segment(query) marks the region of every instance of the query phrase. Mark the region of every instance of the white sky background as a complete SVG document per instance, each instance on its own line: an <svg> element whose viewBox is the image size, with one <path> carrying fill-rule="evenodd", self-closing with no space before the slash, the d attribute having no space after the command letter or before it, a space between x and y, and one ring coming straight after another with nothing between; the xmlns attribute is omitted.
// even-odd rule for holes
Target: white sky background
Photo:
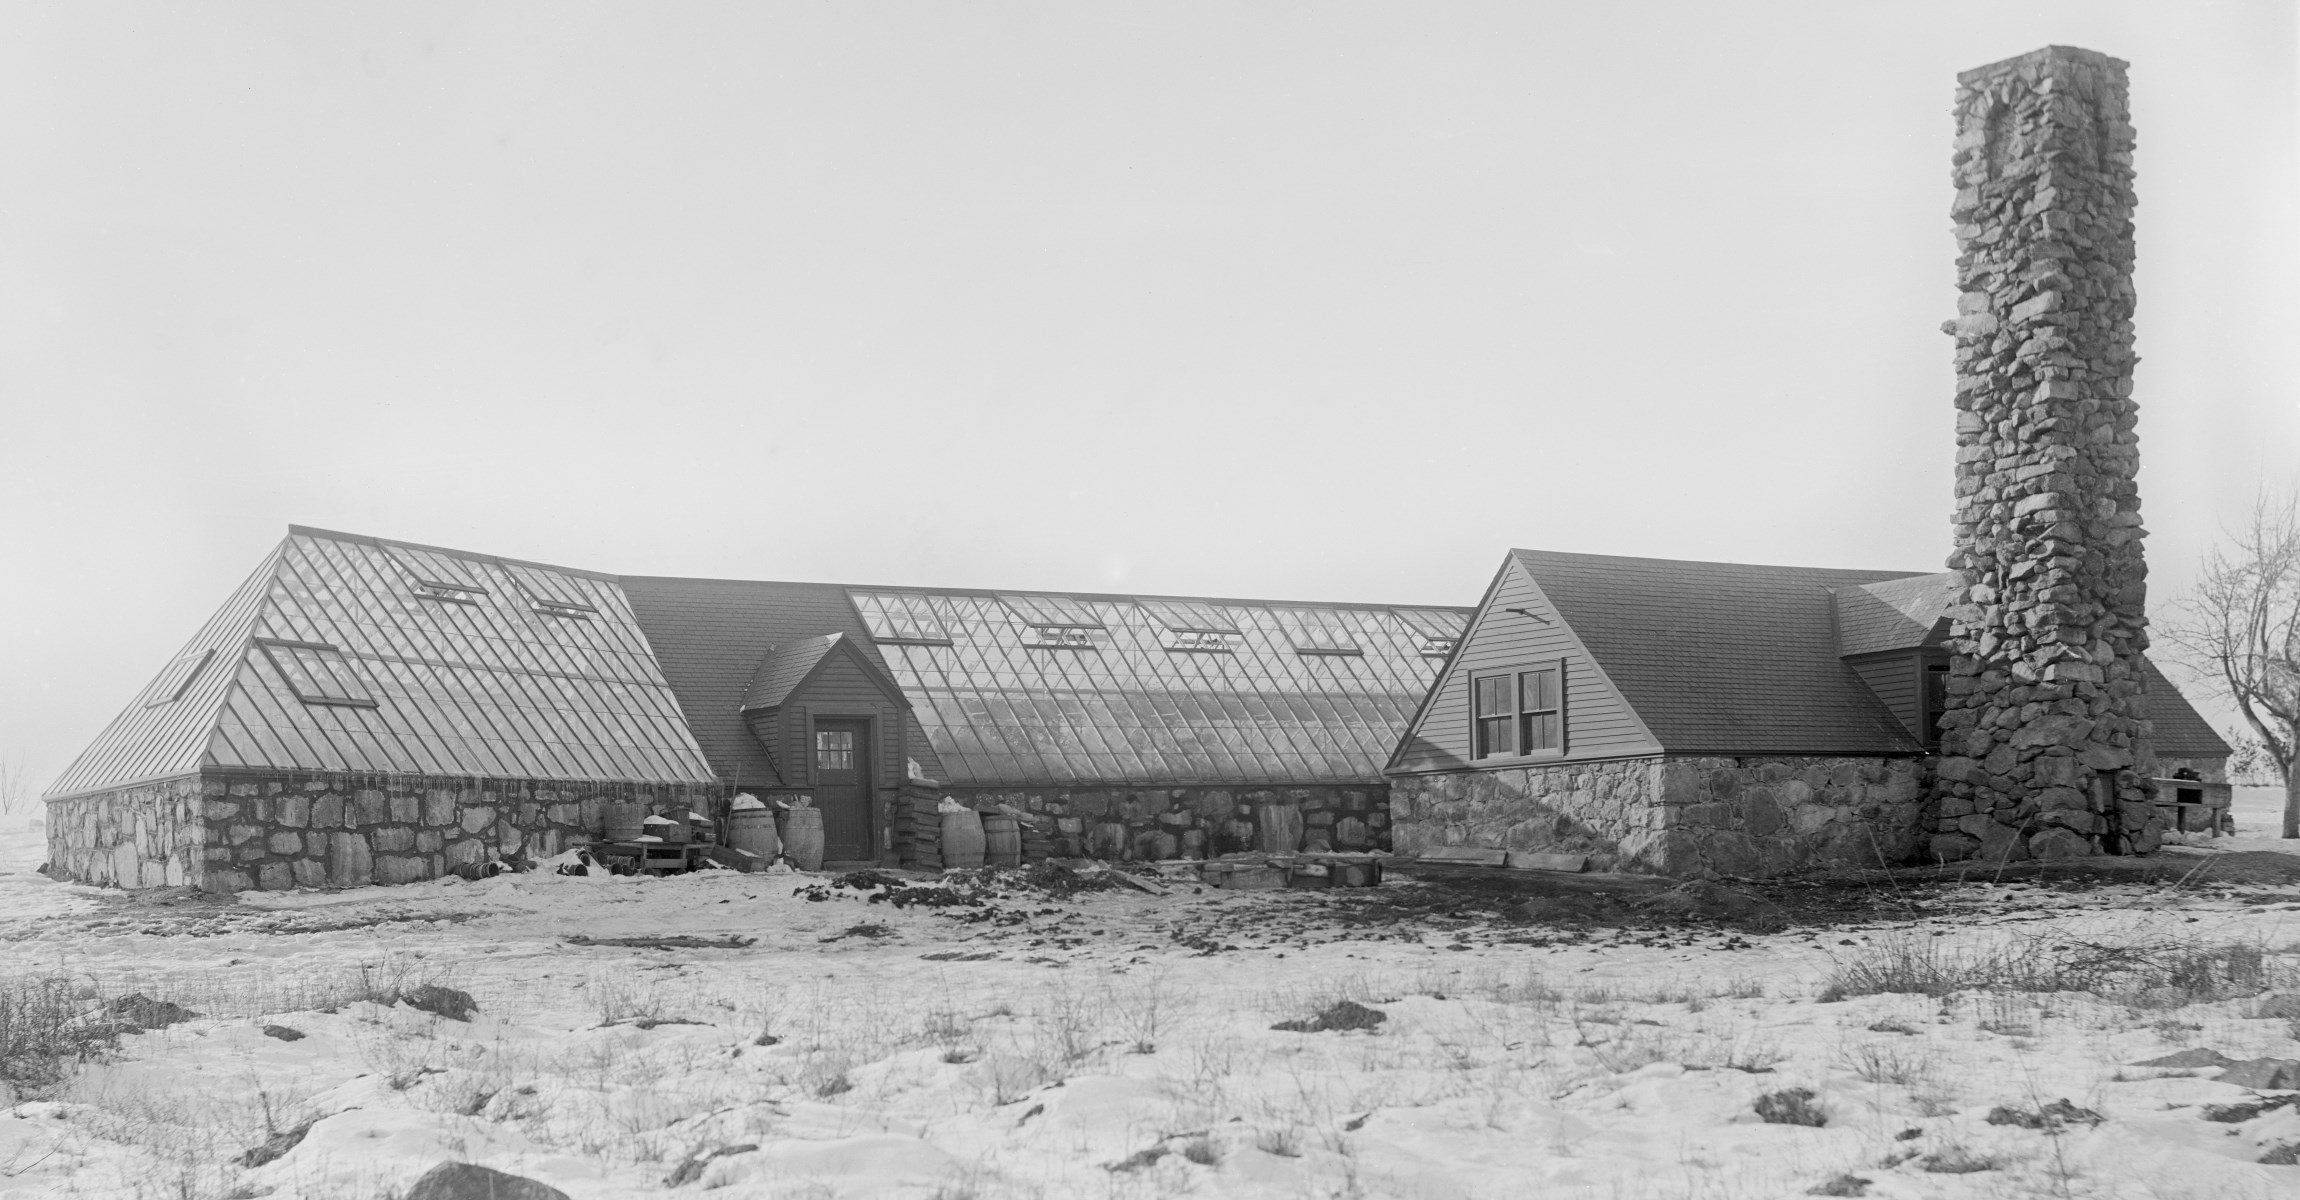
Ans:
<svg viewBox="0 0 2300 1200"><path fill-rule="evenodd" d="M30 5L0 7L0 747L43 788L296 522L621 573L1473 604L1508 547L1931 571L1947 552L1952 466L1950 114L1956 72L2057 41L2131 60L2139 191L2143 492L2159 611L2262 480L2300 465L2294 6L2290 3L1182 4Z"/></svg>

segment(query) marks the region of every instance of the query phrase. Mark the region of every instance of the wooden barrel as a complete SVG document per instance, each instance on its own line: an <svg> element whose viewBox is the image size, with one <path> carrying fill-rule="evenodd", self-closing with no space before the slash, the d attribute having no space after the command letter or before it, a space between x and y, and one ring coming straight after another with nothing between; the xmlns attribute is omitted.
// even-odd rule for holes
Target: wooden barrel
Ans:
<svg viewBox="0 0 2300 1200"><path fill-rule="evenodd" d="M643 822L648 813L644 805L635 803L611 803L604 806L603 823L603 833L605 840L613 842L631 842L644 833Z"/></svg>
<svg viewBox="0 0 2300 1200"><path fill-rule="evenodd" d="M982 813L981 820L984 842L984 860L987 865L995 867L1007 867L1020 866L1022 859L1022 842L1019 824L1013 816L1001 813Z"/></svg>
<svg viewBox="0 0 2300 1200"><path fill-rule="evenodd" d="M1090 857L1105 861L1119 861L1125 858L1128 847L1128 833L1126 825L1121 822L1103 822L1093 826L1089 834L1087 850Z"/></svg>
<svg viewBox="0 0 2300 1200"><path fill-rule="evenodd" d="M750 853L770 861L782 851L772 810L761 807L735 810L731 813L728 824L728 843L732 848Z"/></svg>
<svg viewBox="0 0 2300 1200"><path fill-rule="evenodd" d="M1258 840L1257 849L1269 853L1293 853L1301 848L1303 840L1303 824L1301 811L1296 805L1261 805L1257 810Z"/></svg>
<svg viewBox="0 0 2300 1200"><path fill-rule="evenodd" d="M784 852L796 866L803 870L812 871L821 869L824 849L821 811L810 807L795 807L782 813L780 834Z"/></svg>
<svg viewBox="0 0 2300 1200"><path fill-rule="evenodd" d="M941 814L941 857L945 868L971 868L983 865L985 850L985 831L982 821L974 811L961 809L956 811L946 811Z"/></svg>

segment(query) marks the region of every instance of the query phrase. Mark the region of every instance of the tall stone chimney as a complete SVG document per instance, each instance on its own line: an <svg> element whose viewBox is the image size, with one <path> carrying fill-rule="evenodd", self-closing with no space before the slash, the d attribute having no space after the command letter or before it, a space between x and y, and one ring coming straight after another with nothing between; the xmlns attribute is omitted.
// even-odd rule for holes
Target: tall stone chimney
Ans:
<svg viewBox="0 0 2300 1200"><path fill-rule="evenodd" d="M2153 770L2140 661L2147 639L2133 372L2133 173L2125 62L2088 50L2053 46L1959 75L1954 168L1960 316L1943 326L1957 338L1957 508L1949 567L1962 577L1953 619L1935 857L2046 858L2152 850L2161 838L2161 822L2147 802Z"/></svg>

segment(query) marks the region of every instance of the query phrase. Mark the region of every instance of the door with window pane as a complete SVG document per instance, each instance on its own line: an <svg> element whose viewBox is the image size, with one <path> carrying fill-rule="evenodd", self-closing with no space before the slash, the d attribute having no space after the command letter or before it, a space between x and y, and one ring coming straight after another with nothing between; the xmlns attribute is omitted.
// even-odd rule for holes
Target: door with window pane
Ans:
<svg viewBox="0 0 2300 1200"><path fill-rule="evenodd" d="M878 857L871 812L871 777L868 747L869 721L818 719L814 724L814 794L816 806L821 810L824 835L824 858L828 861L853 861L874 860Z"/></svg>

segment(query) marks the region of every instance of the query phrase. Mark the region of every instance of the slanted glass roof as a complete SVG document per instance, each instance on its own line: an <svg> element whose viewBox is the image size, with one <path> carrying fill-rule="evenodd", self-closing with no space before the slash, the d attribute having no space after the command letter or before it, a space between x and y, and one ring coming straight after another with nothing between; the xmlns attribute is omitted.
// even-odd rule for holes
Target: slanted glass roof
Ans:
<svg viewBox="0 0 2300 1200"><path fill-rule="evenodd" d="M64 774L47 794L65 795L204 769L328 771L610 782L709 782L713 777L619 585L610 577L297 529L140 697Z"/></svg>
<svg viewBox="0 0 2300 1200"><path fill-rule="evenodd" d="M291 535L252 632L263 652L246 655L208 744L207 764L214 767L358 771L599 781L704 782L713 778L619 586L608 577L299 530ZM427 582L468 589L462 603L440 603L407 587L399 564L413 560ZM360 689L372 708L329 694L330 678L339 690ZM284 663L279 645L265 642L304 644Z"/></svg>
<svg viewBox="0 0 2300 1200"><path fill-rule="evenodd" d="M1239 629L1234 619L1208 603L1195 601L1158 600L1145 599L1137 602L1141 610L1167 629L1179 632L1236 633Z"/></svg>
<svg viewBox="0 0 2300 1200"><path fill-rule="evenodd" d="M1449 655L1466 630L1471 614L1463 610L1416 608L1393 608L1391 612L1414 631L1422 640L1420 652L1427 656L1442 658Z"/></svg>
<svg viewBox="0 0 2300 1200"><path fill-rule="evenodd" d="M1283 608L1274 610L1297 653L1322 654L1355 654L1363 652L1351 624L1332 610L1301 608Z"/></svg>
<svg viewBox="0 0 2300 1200"><path fill-rule="evenodd" d="M259 639L257 643L274 668L286 682L296 699L306 704L334 704L375 707L376 703L359 672L335 646Z"/></svg>
<svg viewBox="0 0 2300 1200"><path fill-rule="evenodd" d="M460 593L481 594L487 590L476 578L476 573L452 556L421 548L387 544L382 547L384 555L419 589Z"/></svg>
<svg viewBox="0 0 2300 1200"><path fill-rule="evenodd" d="M939 614L950 645L880 644L950 782L964 785L1266 783L1373 780L1441 663L1422 654L1425 634L1389 609L1115 597L939 593L889 589L849 589L864 618L903 604L928 603ZM1467 612L1416 610L1452 618L1457 632ZM1300 638L1320 643L1328 653L1303 653Z"/></svg>
<svg viewBox="0 0 2300 1200"><path fill-rule="evenodd" d="M149 708L173 703L182 696L198 673L215 655L214 647L196 649L175 658L147 688L141 699L142 706Z"/></svg>
<svg viewBox="0 0 2300 1200"><path fill-rule="evenodd" d="M896 593L874 595L867 600L858 598L856 604L858 611L874 640L937 643L948 644L950 637L930 598L922 595Z"/></svg>
<svg viewBox="0 0 2300 1200"><path fill-rule="evenodd" d="M1103 628L1106 620L1096 606L1086 601L1068 596L1054 595L1002 594L997 598L1023 624L1041 627Z"/></svg>
<svg viewBox="0 0 2300 1200"><path fill-rule="evenodd" d="M575 585L574 577L554 571L513 563L503 563L501 569L512 581L532 609L549 615L578 616L597 613L600 609L591 596Z"/></svg>

